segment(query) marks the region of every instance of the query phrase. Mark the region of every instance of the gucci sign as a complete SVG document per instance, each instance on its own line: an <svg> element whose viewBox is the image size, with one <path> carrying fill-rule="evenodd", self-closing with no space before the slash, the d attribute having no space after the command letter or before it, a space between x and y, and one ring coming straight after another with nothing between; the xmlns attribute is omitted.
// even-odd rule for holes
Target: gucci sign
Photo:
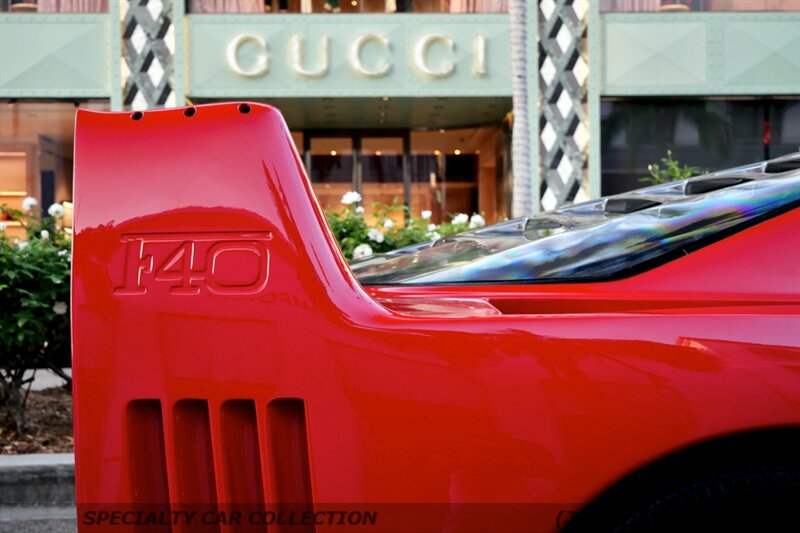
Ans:
<svg viewBox="0 0 800 533"><path fill-rule="evenodd" d="M353 38L349 45L347 52L348 63L354 72L366 78L380 78L386 76L392 68L392 52L389 40L383 35L376 33L362 33ZM454 56L456 44L452 38L442 33L431 33L420 36L413 45L412 65L421 76L429 78L444 78L450 76L455 70ZM227 63L232 71L243 77L256 78L268 74L270 66L270 55L267 41L262 37L253 33L243 33L235 36L227 45L226 54ZM300 34L293 34L289 41L290 64L293 72L303 78L318 78L324 76L330 68L330 38L325 35L320 36L315 44L318 49L316 60L309 66L304 58L307 38ZM472 74L477 77L483 77L487 74L486 56L487 40L484 35L476 34L472 40ZM382 58L377 64L366 66L362 61L362 49L370 42L375 42L382 50ZM244 66L240 63L239 52L241 47L247 43L257 48L256 60L250 65ZM435 67L431 66L429 59L429 50L435 46L442 46L448 58Z"/></svg>

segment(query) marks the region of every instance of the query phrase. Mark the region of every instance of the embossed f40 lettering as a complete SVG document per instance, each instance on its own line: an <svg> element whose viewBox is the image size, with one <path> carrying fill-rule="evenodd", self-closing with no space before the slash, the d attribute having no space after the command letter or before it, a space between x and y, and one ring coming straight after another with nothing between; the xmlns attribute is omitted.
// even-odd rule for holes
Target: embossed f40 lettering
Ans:
<svg viewBox="0 0 800 533"><path fill-rule="evenodd" d="M223 233L127 234L121 238L126 248L124 280L123 285L114 289L116 295L142 295L157 287L166 287L171 295L198 295L204 289L213 294L222 295L253 295L266 288L269 272L269 251L267 245L272 236L270 232Z"/></svg>

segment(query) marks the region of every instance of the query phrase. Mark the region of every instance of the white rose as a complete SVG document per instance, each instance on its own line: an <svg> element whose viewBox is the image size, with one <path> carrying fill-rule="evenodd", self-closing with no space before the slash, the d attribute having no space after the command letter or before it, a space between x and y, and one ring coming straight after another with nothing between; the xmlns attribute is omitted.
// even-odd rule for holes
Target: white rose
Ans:
<svg viewBox="0 0 800 533"><path fill-rule="evenodd" d="M362 199L361 195L357 192L353 191L349 191L342 196L341 203L345 205L351 205L360 202Z"/></svg>
<svg viewBox="0 0 800 533"><path fill-rule="evenodd" d="M65 216L65 209L62 204L54 203L48 209L48 213L51 217L58 218Z"/></svg>
<svg viewBox="0 0 800 533"><path fill-rule="evenodd" d="M432 211L428 210L423 210L421 213L421 218L425 220L429 220L430 219L432 215Z"/></svg>
<svg viewBox="0 0 800 533"><path fill-rule="evenodd" d="M431 224L433 223L429 224L427 228L429 232L435 231L438 227L436 224Z"/></svg>
<svg viewBox="0 0 800 533"><path fill-rule="evenodd" d="M57 252L57 255L62 257L68 254L69 253L68 250L66 250L62 249Z"/></svg>
<svg viewBox="0 0 800 533"><path fill-rule="evenodd" d="M41 238L44 239L48 239L50 235L48 230L41 230L40 235Z"/></svg>
<svg viewBox="0 0 800 533"><path fill-rule="evenodd" d="M384 220L383 227L387 230L391 229L395 225L393 221L390 219Z"/></svg>
<svg viewBox="0 0 800 533"><path fill-rule="evenodd" d="M358 214L363 214L365 210L364 207L360 206L357 206L355 209L355 213Z"/></svg>
<svg viewBox="0 0 800 533"><path fill-rule="evenodd" d="M0 222L0 232L5 232L7 228L7 225L4 223Z"/></svg>
<svg viewBox="0 0 800 533"><path fill-rule="evenodd" d="M353 251L353 259L355 260L364 258L369 257L373 255L373 251L369 244L364 243L357 246Z"/></svg>
<svg viewBox="0 0 800 533"><path fill-rule="evenodd" d="M53 312L57 315L64 315L67 311L68 307L66 303L64 302L56 302L52 308Z"/></svg>
<svg viewBox="0 0 800 533"><path fill-rule="evenodd" d="M469 224L469 229L473 229L485 226L486 224L485 220L482 216L478 214L474 214L470 219Z"/></svg>
<svg viewBox="0 0 800 533"><path fill-rule="evenodd" d="M469 219L468 215L467 215L463 213L459 213L454 217L452 219L452 224L464 224L468 223Z"/></svg>
<svg viewBox="0 0 800 533"><path fill-rule="evenodd" d="M28 246L28 242L26 241L21 241L17 240L16 243L17 246L19 250L23 250L24 249Z"/></svg>
<svg viewBox="0 0 800 533"><path fill-rule="evenodd" d="M384 234L376 228L372 228L367 232L367 237L371 240L375 242L380 243L384 242Z"/></svg>
<svg viewBox="0 0 800 533"><path fill-rule="evenodd" d="M31 209L37 205L38 205L38 201L34 197L28 196L23 200L22 205L22 210L26 212L30 211Z"/></svg>
<svg viewBox="0 0 800 533"><path fill-rule="evenodd" d="M428 233L428 238L431 240L437 240L441 239L441 235L437 232L435 231L433 231Z"/></svg>

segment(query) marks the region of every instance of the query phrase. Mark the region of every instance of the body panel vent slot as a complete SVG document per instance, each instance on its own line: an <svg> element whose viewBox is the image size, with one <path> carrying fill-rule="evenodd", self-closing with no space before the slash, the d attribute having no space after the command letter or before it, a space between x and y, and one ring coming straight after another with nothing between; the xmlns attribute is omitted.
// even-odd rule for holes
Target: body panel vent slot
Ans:
<svg viewBox="0 0 800 533"><path fill-rule="evenodd" d="M189 504L203 504L204 510L215 511L217 499L215 474L208 404L205 400L186 399L176 402L173 411L173 418L175 474L175 494L180 503Z"/></svg>
<svg viewBox="0 0 800 533"><path fill-rule="evenodd" d="M768 163L765 168L764 173L779 173L797 170L800 170L800 157L795 159L784 161L777 161Z"/></svg>
<svg viewBox="0 0 800 533"><path fill-rule="evenodd" d="M645 198L612 197L607 200L604 210L608 214L626 214L631 213L659 205L661 204L659 202Z"/></svg>
<svg viewBox="0 0 800 533"><path fill-rule="evenodd" d="M161 401L153 399L131 401L128 405L126 414L127 424L127 447L130 489L129 493L132 497L131 509L135 511L163 513L170 513L168 481ZM140 525L135 527L134 531L167 533L171 531L170 526Z"/></svg>
<svg viewBox="0 0 800 533"><path fill-rule="evenodd" d="M224 497L221 502L235 505L237 509L245 509L255 511L263 508L264 496L261 455L259 441L255 403L251 400L230 400L223 403L220 410L221 437L220 454L223 458L224 480Z"/></svg>
<svg viewBox="0 0 800 533"><path fill-rule="evenodd" d="M312 492L304 400L288 398L281 398L269 402L267 409L270 486L274 502L281 508L286 508L299 512L312 510ZM313 533L316 528L312 525L291 530L300 533Z"/></svg>
<svg viewBox="0 0 800 533"><path fill-rule="evenodd" d="M685 186L684 193L687 195L691 195L704 194L750 181L753 179L742 177L722 177L720 178L704 179L693 181L688 181Z"/></svg>

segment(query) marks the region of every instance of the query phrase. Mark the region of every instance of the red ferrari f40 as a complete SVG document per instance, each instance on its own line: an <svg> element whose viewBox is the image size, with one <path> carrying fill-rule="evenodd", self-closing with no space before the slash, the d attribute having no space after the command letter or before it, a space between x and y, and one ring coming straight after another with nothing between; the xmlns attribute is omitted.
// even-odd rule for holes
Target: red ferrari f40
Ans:
<svg viewBox="0 0 800 533"><path fill-rule="evenodd" d="M338 249L280 112L263 104L231 103L125 114L78 111L75 157L75 224L72 289L78 525L81 531L458 532L800 531L800 188L800 154L569 206L349 263Z"/></svg>

